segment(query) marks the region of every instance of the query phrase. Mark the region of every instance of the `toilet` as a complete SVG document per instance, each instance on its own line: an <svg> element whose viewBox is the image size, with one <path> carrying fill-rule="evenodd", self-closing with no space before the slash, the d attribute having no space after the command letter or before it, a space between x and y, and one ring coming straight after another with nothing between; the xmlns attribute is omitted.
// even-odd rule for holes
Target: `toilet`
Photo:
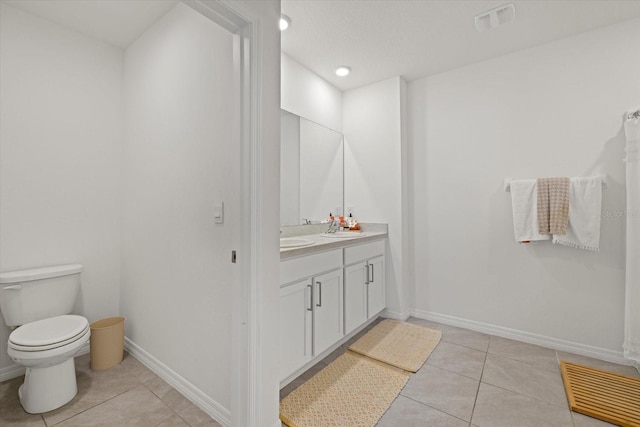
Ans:
<svg viewBox="0 0 640 427"><path fill-rule="evenodd" d="M26 368L25 379L18 392L20 402L26 412L36 414L50 411L58 408L69 402L77 393L74 358L90 338L90 326L86 318L71 314L79 294L82 265L77 264L59 266L0 273L0 310L7 326L15 328L9 336L7 353L14 362Z"/></svg>

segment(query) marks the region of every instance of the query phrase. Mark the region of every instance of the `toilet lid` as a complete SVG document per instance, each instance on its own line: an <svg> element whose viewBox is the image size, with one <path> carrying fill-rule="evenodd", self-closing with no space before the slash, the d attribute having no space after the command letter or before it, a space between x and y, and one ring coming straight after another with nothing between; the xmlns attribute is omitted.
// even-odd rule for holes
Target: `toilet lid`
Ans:
<svg viewBox="0 0 640 427"><path fill-rule="evenodd" d="M35 347L39 348L66 341L68 341L82 333L89 327L87 319L81 316L73 315L62 315L29 323L21 326L12 332L9 338L9 342L21 347Z"/></svg>

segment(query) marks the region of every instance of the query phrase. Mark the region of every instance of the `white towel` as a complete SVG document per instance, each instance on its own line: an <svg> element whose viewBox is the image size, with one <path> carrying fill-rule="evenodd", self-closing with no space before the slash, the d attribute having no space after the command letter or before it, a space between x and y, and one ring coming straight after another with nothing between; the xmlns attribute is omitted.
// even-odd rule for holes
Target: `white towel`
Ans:
<svg viewBox="0 0 640 427"><path fill-rule="evenodd" d="M523 179L519 180L512 180L510 183L510 188L512 203L514 230L516 242L523 243L528 243L532 241L545 240L550 240L552 235L543 235L538 232L537 205L536 184L536 179Z"/></svg>
<svg viewBox="0 0 640 427"><path fill-rule="evenodd" d="M576 248L595 251L599 250L601 212L602 186L602 176L590 177L571 178L570 182L569 199L569 217L566 235L553 235L553 244L560 244Z"/></svg>

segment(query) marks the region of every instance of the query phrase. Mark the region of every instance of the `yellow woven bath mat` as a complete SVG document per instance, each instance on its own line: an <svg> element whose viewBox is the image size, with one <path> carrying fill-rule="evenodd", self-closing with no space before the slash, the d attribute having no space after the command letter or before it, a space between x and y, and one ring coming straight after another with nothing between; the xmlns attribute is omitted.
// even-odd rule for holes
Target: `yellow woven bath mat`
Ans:
<svg viewBox="0 0 640 427"><path fill-rule="evenodd" d="M567 362L561 361L562 375L571 410L614 424L626 427L640 427L640 379L630 377Z"/></svg>
<svg viewBox="0 0 640 427"><path fill-rule="evenodd" d="M280 420L290 427L373 427L388 408L407 382L409 377L407 373L350 352L346 352L314 376L291 393L280 402Z"/></svg>
<svg viewBox="0 0 640 427"><path fill-rule="evenodd" d="M385 319L349 347L350 350L408 371L415 372L421 367L440 341L443 332L417 325L392 319Z"/></svg>

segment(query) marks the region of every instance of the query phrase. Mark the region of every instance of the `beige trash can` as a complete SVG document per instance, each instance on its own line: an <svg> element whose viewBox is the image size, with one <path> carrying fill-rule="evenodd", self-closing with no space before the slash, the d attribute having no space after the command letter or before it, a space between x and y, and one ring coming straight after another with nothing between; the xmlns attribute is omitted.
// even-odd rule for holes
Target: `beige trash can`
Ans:
<svg viewBox="0 0 640 427"><path fill-rule="evenodd" d="M106 370L116 365L121 362L123 358L124 342L124 327L125 317L111 317L96 321L90 324L91 333L90 342L90 365L92 370Z"/></svg>

